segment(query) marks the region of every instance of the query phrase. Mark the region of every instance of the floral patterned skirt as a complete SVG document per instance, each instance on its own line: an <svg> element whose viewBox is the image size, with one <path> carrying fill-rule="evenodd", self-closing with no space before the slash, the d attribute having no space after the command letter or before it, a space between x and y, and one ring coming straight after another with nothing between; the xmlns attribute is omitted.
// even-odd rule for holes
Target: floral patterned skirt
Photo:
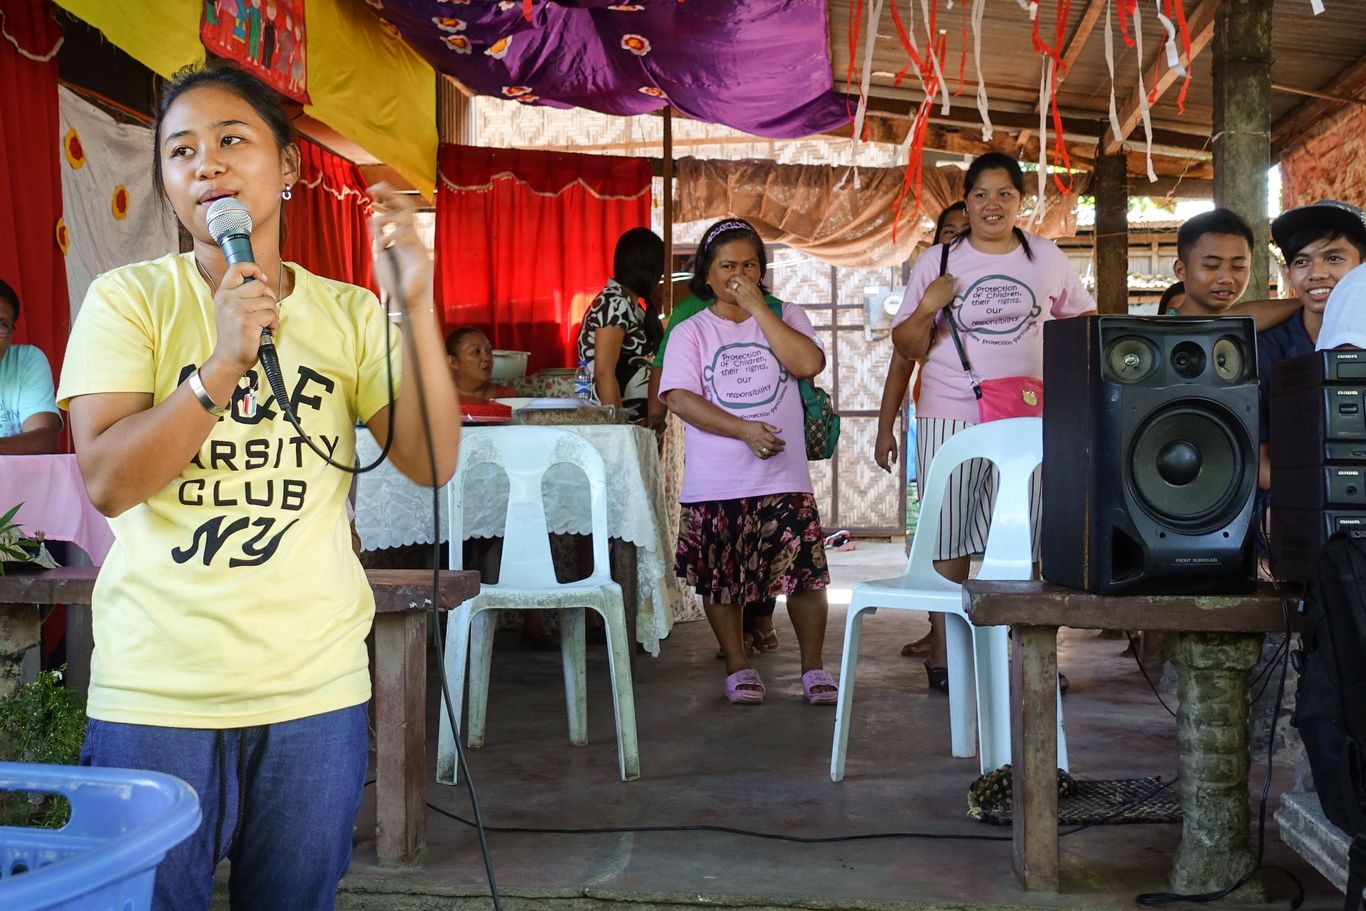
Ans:
<svg viewBox="0 0 1366 911"><path fill-rule="evenodd" d="M829 577L815 497L804 492L757 497L681 504L680 528L675 561L676 574L712 602L722 604L746 604L785 594L792 594L828 587Z"/></svg>

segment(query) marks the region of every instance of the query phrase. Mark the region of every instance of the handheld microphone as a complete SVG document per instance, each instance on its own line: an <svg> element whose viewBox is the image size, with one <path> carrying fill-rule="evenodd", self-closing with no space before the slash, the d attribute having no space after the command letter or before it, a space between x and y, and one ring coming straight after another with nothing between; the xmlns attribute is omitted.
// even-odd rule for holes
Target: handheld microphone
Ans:
<svg viewBox="0 0 1366 911"><path fill-rule="evenodd" d="M241 262L254 262L250 236L253 226L250 212L244 204L234 197L222 197L213 201L208 208L206 226L211 236L220 247L229 266ZM269 387L281 409L291 424L296 423L283 379L270 327L261 329L259 359Z"/></svg>

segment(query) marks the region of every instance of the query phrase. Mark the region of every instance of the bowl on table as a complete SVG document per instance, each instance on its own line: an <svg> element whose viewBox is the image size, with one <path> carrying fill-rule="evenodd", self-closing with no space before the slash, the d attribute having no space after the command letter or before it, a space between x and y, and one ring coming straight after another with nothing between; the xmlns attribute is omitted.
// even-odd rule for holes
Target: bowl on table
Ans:
<svg viewBox="0 0 1366 911"><path fill-rule="evenodd" d="M493 352L493 363L491 375L492 380L505 380L521 378L525 376L529 352L512 350L496 349Z"/></svg>

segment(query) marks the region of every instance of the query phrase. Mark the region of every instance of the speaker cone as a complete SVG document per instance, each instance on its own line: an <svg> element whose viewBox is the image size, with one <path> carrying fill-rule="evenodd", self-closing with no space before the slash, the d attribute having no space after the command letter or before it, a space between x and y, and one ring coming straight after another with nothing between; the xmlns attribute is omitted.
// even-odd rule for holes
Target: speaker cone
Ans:
<svg viewBox="0 0 1366 911"><path fill-rule="evenodd" d="M1115 379L1122 383L1135 383L1147 377L1155 367L1157 354L1155 346L1146 339L1135 336L1127 336L1115 340L1108 348L1106 357L1110 372Z"/></svg>
<svg viewBox="0 0 1366 911"><path fill-rule="evenodd" d="M1230 413L1216 405L1186 403L1175 403L1154 413L1134 434L1126 466L1126 480L1141 507L1156 521L1191 534L1200 534L1221 528L1237 516L1250 496L1253 476L1246 467L1256 462L1249 455L1253 443L1240 422Z"/></svg>
<svg viewBox="0 0 1366 911"><path fill-rule="evenodd" d="M1171 358L1171 366L1180 376L1186 379L1194 379L1203 373L1205 364L1205 352L1201 345L1195 342L1187 340L1179 343L1172 349Z"/></svg>
<svg viewBox="0 0 1366 911"><path fill-rule="evenodd" d="M1232 383L1241 381L1244 377L1246 362L1242 345L1236 339L1226 336L1219 339L1213 346L1212 355L1214 369L1219 378L1225 382Z"/></svg>

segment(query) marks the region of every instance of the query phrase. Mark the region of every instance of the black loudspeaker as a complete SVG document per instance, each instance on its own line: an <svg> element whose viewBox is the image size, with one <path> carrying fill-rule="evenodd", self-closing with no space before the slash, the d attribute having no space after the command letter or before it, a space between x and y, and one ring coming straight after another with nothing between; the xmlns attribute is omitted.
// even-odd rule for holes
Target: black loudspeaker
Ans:
<svg viewBox="0 0 1366 911"><path fill-rule="evenodd" d="M1366 529L1366 351L1321 351L1272 364L1270 408L1271 506L1270 522L1272 569L1277 579L1305 582L1312 574L1325 541L1336 531Z"/></svg>
<svg viewBox="0 0 1366 911"><path fill-rule="evenodd" d="M1257 382L1255 330L1250 318L1099 317L1048 321L1044 327L1043 497L1041 539L1042 574L1047 581L1096 593L1242 593L1255 587L1253 500L1257 475Z"/></svg>

